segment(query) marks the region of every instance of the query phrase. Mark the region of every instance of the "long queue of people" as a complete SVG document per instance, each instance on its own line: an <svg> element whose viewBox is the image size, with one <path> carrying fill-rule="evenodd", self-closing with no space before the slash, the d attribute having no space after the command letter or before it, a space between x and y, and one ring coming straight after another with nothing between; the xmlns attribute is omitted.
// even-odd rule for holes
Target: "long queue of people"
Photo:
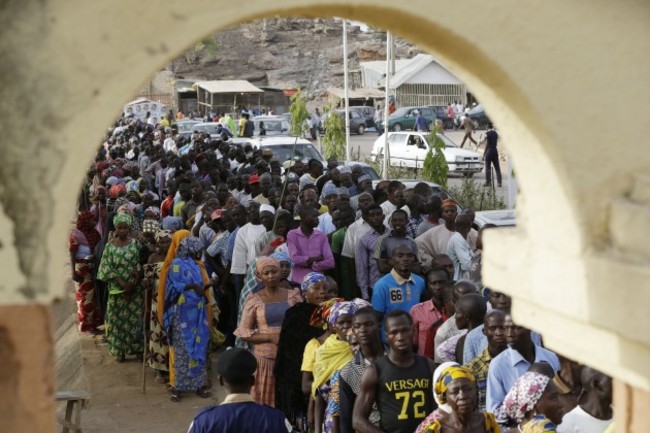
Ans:
<svg viewBox="0 0 650 433"><path fill-rule="evenodd" d="M192 422L189 432L437 432L602 432L611 426L611 378L588 367L581 366L544 348L541 336L513 322L510 298L481 284L482 232L473 229L474 214L448 197L434 194L425 182L408 189L399 181L372 182L359 165L348 166L330 158L326 173L320 161L278 161L271 150L259 150L195 133L185 154L178 154L175 132L123 117L107 133L80 193L80 211L70 237L70 256L80 331L103 336L117 362L144 357L157 382L168 388L175 403L188 393L210 397L212 357L222 345L216 364L218 381L229 394L221 404L203 409Z"/></svg>

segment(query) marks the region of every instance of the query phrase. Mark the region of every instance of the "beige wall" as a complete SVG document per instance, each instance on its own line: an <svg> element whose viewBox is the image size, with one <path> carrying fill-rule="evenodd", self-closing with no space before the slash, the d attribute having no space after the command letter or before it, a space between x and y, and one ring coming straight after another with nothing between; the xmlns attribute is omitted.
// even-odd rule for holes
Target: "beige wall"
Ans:
<svg viewBox="0 0 650 433"><path fill-rule="evenodd" d="M0 288L0 303L46 302L62 295L66 256L65 240L80 179L108 122L160 67L196 39L221 27L272 14L315 16L345 16L390 29L436 53L484 102L510 148L523 194L518 209L518 228L510 232L487 236L486 282L514 295L516 320L543 332L547 345L569 356L591 364L646 390L650 389L650 321L645 318L650 299L649 278L650 238L648 181L639 177L650 170L650 157L644 137L650 93L646 80L650 73L650 9L648 1L498 1L467 0L459 3L425 0L401 3L390 0L303 0L228 2L215 0L163 1L110 1L52 0L40 2L10 2L0 11L2 99L0 106L2 161L0 168L0 257L4 273Z"/></svg>

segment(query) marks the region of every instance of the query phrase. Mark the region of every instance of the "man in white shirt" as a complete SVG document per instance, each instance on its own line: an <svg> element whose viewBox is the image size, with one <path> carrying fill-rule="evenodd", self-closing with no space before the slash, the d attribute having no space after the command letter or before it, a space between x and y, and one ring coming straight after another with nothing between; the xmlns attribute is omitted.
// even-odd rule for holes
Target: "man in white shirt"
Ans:
<svg viewBox="0 0 650 433"><path fill-rule="evenodd" d="M175 142L177 132L175 129L171 129L163 143L163 149L167 152L171 151L172 152L176 154L178 154L178 148L177 150L176 140Z"/></svg>
<svg viewBox="0 0 650 433"><path fill-rule="evenodd" d="M328 212L324 213L319 216L319 223L317 229L328 235L336 230L332 216L338 205L338 192L336 187L333 183L329 183L324 186L322 194L322 203L328 207Z"/></svg>
<svg viewBox="0 0 650 433"><path fill-rule="evenodd" d="M385 217L384 224L389 226L389 222L390 218L395 210L402 208L406 202L404 196L404 192L405 186L401 182L397 181L391 181L388 186L387 190L388 194L388 199L384 202L380 204L384 212Z"/></svg>
<svg viewBox="0 0 650 433"><path fill-rule="evenodd" d="M249 201L247 205L247 211L249 222L239 229L236 236L231 267L231 274L241 275L245 276L247 271L248 266L255 258L255 241L268 231L261 222L260 215L260 204L254 201Z"/></svg>
<svg viewBox="0 0 650 433"><path fill-rule="evenodd" d="M467 278L472 259L472 255L470 247L467 241L468 234L471 229L471 217L467 214L461 214L457 216L455 223L455 231L449 239L447 250L447 254L451 259L454 265L454 275L453 279L457 281L461 279Z"/></svg>
<svg viewBox="0 0 650 433"><path fill-rule="evenodd" d="M345 237L341 255L354 260L356 247L363 236L367 233L372 230L371 226L362 217L357 219L354 223L349 226ZM358 202L359 210L362 212L374 203L372 195L366 192L364 192L358 196L359 198Z"/></svg>
<svg viewBox="0 0 650 433"><path fill-rule="evenodd" d="M581 381L583 389L580 404L563 416L562 423L557 426L557 433L603 433L610 425L613 421L612 400L612 378L590 367L584 366L581 372Z"/></svg>

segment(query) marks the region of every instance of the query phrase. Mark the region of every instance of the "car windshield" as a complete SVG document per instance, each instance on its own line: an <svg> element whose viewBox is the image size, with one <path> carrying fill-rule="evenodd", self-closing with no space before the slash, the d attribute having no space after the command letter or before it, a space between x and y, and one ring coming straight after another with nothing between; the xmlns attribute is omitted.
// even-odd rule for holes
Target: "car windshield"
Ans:
<svg viewBox="0 0 650 433"><path fill-rule="evenodd" d="M458 146L446 136L441 134L437 134L437 137L443 141L445 143L445 147L448 148L457 148ZM427 142L429 142L429 138L427 136Z"/></svg>
<svg viewBox="0 0 650 433"><path fill-rule="evenodd" d="M275 158L276 158L280 161L285 161L295 159L305 160L314 159L324 162L323 158L311 144L296 144L295 146L292 144L283 144L277 145L268 146L262 145L261 149L268 148L272 149Z"/></svg>
<svg viewBox="0 0 650 433"><path fill-rule="evenodd" d="M286 125L283 131L283 121L278 119L278 120L271 119L268 120L255 121L255 128L258 132L259 130L260 121L264 123L264 127L267 132L286 132Z"/></svg>
<svg viewBox="0 0 650 433"><path fill-rule="evenodd" d="M390 117L402 117L409 113L410 110L405 108L399 108L401 109L397 109Z"/></svg>
<svg viewBox="0 0 650 433"><path fill-rule="evenodd" d="M375 170L372 166L362 166L363 171L365 175L368 175L371 179L372 180L377 180L381 179L377 172Z"/></svg>
<svg viewBox="0 0 650 433"><path fill-rule="evenodd" d="M179 132L191 131L193 130L193 126L196 125L202 122L193 122L190 121L186 122L178 122L177 124Z"/></svg>
<svg viewBox="0 0 650 433"><path fill-rule="evenodd" d="M217 130L217 126L219 126L220 125L216 123L214 124L206 124L195 126L191 129L196 130L200 132L205 132L212 135L214 134L218 134Z"/></svg>

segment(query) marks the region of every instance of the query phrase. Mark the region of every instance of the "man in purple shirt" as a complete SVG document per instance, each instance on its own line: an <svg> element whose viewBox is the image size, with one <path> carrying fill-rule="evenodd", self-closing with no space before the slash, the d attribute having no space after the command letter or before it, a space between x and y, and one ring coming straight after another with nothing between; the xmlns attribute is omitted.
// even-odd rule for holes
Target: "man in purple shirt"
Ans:
<svg viewBox="0 0 650 433"><path fill-rule="evenodd" d="M294 265L291 276L291 280L299 284L301 284L305 275L311 272L317 272L321 273L334 268L335 264L334 258L326 235L322 232L316 229L319 223L319 214L317 210L311 206L301 204L298 211L301 221L300 227L290 231L287 235L287 245L290 257Z"/></svg>
<svg viewBox="0 0 650 433"><path fill-rule="evenodd" d="M357 276L357 282L364 300L369 300L371 297L371 291L375 284L382 276L378 268L377 260L373 257L378 240L385 234L387 230L384 224L384 216L383 209L378 204L374 204L363 210L363 218L367 221L371 228L361 239L356 247L355 261Z"/></svg>

